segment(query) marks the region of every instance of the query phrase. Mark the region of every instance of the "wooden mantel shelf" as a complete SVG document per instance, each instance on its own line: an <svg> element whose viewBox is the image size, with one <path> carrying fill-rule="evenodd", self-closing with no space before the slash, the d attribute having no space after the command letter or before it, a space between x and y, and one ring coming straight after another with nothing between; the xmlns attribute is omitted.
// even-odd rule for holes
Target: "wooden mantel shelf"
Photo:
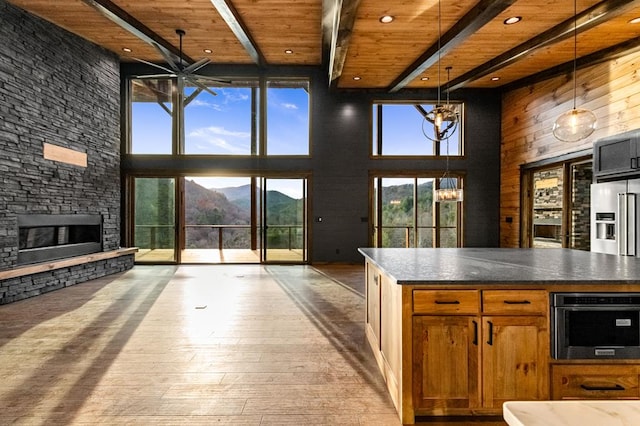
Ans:
<svg viewBox="0 0 640 426"><path fill-rule="evenodd" d="M15 267L10 269L0 271L0 280L4 280L12 278L30 275L49 271L88 263L137 253L138 247L129 247L105 252L101 252L53 261Z"/></svg>

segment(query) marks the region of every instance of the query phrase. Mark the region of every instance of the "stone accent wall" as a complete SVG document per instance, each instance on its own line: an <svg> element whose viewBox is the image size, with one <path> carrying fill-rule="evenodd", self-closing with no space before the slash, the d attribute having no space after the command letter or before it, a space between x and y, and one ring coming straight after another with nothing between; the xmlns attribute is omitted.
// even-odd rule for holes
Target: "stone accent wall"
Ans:
<svg viewBox="0 0 640 426"><path fill-rule="evenodd" d="M0 1L0 124L0 253L0 271L16 266L18 249L17 214L55 214L98 213L103 215L103 251L110 251L120 247L120 81L119 62L116 55L1 0ZM43 147L45 143L87 154L87 168L43 158ZM38 276L31 279L31 284L21 283L25 294L32 295L58 285L67 279L62 276L55 278L50 274L47 278ZM0 301L15 297L1 284ZM102 269L98 264L87 268ZM69 284L80 280L68 278Z"/></svg>
<svg viewBox="0 0 640 426"><path fill-rule="evenodd" d="M134 266L134 254L123 256L54 270L5 280L0 280L0 305L13 302L87 281L130 269Z"/></svg>
<svg viewBox="0 0 640 426"><path fill-rule="evenodd" d="M0 270L14 266L17 260L17 214L47 214L99 213L103 215L104 226L103 245L105 252L120 247L120 100L119 63L115 55L0 0L0 78L0 171L2 192L0 196ZM88 154L88 164L86 168L44 159L43 146L44 142Z"/></svg>
<svg viewBox="0 0 640 426"><path fill-rule="evenodd" d="M593 178L592 164L591 162L576 165L573 169L572 174L573 183L572 206L572 221L573 227L570 234L572 248L588 251L590 250L590 188Z"/></svg>

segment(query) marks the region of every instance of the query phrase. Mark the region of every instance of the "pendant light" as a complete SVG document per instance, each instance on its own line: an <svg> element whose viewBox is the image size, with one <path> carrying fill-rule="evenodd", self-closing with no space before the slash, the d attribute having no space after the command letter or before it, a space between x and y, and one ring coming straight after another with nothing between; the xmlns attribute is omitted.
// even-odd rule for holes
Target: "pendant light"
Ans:
<svg viewBox="0 0 640 426"><path fill-rule="evenodd" d="M425 114L424 118L433 125L433 136L428 132L423 130L424 135L431 141L438 142L446 140L454 134L458 124L459 118L457 110L449 102L449 93L447 89L447 102L443 106L441 102L441 81L440 77L441 71L441 4L440 0L438 2L438 56L437 67L438 77L437 102L435 107L430 111ZM449 66L446 70L450 70Z"/></svg>
<svg viewBox="0 0 640 426"><path fill-rule="evenodd" d="M574 0L574 48L573 71L573 109L565 112L556 119L553 126L553 134L558 140L566 142L576 142L586 138L594 132L597 120L595 115L592 111L581 108L576 108L577 62L577 0Z"/></svg>
<svg viewBox="0 0 640 426"><path fill-rule="evenodd" d="M456 178L450 176L449 171L449 141L446 139L446 166L445 171L440 180L440 187L434 191L434 202L459 202L463 201L463 190L460 188L456 188L456 182L460 181Z"/></svg>

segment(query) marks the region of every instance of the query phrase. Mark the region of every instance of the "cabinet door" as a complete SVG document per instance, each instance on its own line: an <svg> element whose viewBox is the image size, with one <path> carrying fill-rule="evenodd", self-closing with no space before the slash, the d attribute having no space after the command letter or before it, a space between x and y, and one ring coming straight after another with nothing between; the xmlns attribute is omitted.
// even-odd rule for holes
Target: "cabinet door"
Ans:
<svg viewBox="0 0 640 426"><path fill-rule="evenodd" d="M548 377L548 370L549 346L546 317L536 316L489 316L483 318L482 348L483 352L483 407L500 409L504 402L510 400L545 400L549 398Z"/></svg>
<svg viewBox="0 0 640 426"><path fill-rule="evenodd" d="M413 321L413 391L414 409L421 414L446 414L469 413L469 409L479 406L479 318L467 316L415 316Z"/></svg>

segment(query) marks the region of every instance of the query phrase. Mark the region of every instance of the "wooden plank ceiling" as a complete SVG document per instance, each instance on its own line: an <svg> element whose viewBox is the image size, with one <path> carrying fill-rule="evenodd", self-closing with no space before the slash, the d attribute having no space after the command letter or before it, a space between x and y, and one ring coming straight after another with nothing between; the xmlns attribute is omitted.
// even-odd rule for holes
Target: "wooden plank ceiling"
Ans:
<svg viewBox="0 0 640 426"><path fill-rule="evenodd" d="M393 92L407 88L432 88L442 84L453 88L493 88L521 84L529 80L572 70L574 47L578 53L578 66L593 63L640 48L640 23L629 23L633 18L640 18L640 0L577 0L575 17L573 0L440 0L276 0L8 0L13 4L118 54L124 62L139 59L159 64L165 64L162 52L175 58L179 55L179 39L175 29L184 29L183 52L188 63L207 57L212 61L201 71L215 75L215 64L298 65L325 65L333 87L348 89L380 89ZM505 25L504 20L516 16L523 18L518 24ZM379 21L383 15L394 16L394 21L384 24ZM574 22L577 26L577 40L574 46Z"/></svg>

